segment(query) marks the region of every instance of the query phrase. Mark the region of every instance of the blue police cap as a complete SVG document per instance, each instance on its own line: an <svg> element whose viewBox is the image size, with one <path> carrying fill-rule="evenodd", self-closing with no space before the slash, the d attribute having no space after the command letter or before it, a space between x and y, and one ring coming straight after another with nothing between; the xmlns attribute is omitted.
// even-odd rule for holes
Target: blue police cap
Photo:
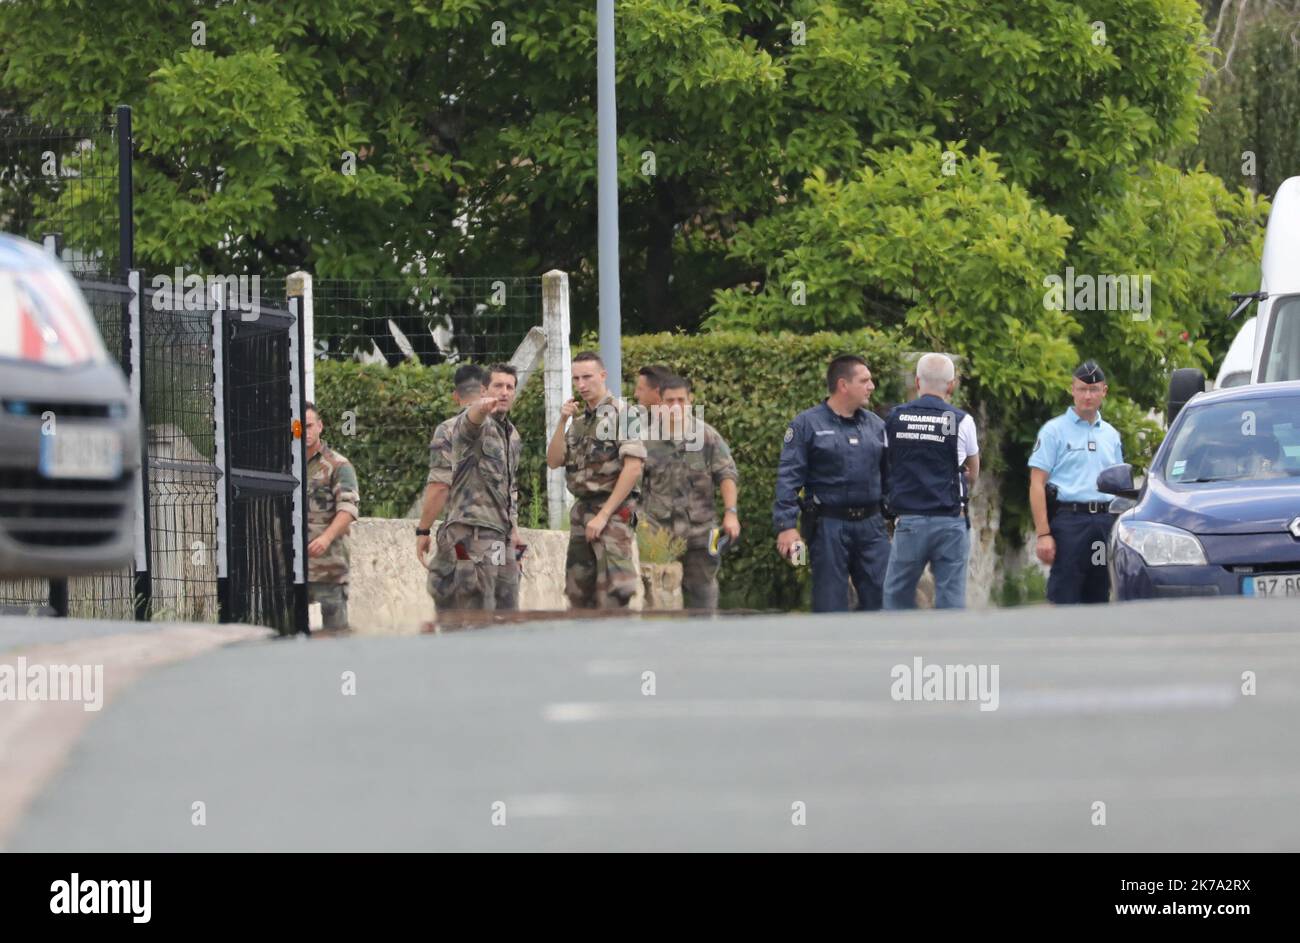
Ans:
<svg viewBox="0 0 1300 943"><path fill-rule="evenodd" d="M1078 366L1072 375L1087 384L1101 383L1105 381L1105 374L1099 365L1093 360L1087 360Z"/></svg>

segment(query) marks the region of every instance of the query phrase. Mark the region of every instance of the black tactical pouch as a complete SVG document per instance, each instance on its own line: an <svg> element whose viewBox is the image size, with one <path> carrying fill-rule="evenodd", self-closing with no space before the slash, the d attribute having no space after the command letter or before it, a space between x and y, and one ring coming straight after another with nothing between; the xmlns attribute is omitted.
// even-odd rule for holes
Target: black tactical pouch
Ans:
<svg viewBox="0 0 1300 943"><path fill-rule="evenodd" d="M1045 486L1046 502L1046 509L1049 520L1054 517L1059 505L1059 487L1053 484L1049 483Z"/></svg>
<svg viewBox="0 0 1300 943"><path fill-rule="evenodd" d="M801 513L799 530L806 544L811 544L815 538L820 516L820 503L815 496L810 498L804 497L799 499Z"/></svg>

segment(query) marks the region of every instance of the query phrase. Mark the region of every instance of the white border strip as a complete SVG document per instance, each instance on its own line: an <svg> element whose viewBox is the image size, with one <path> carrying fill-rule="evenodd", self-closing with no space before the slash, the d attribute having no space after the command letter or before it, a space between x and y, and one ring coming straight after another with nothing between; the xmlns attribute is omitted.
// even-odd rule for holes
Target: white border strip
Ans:
<svg viewBox="0 0 1300 943"><path fill-rule="evenodd" d="M305 489L302 462L302 446L300 438L293 438L291 447L292 457L292 471L298 485L293 492L293 567L295 584L302 584L304 580L304 563L301 552L302 542L301 524L302 520L302 497ZM298 339L298 323L303 305L302 297L290 297L288 301L288 308L294 322L289 331L289 358L291 430L296 422L305 437L305 417L299 416L299 402L300 396L298 363L301 355Z"/></svg>
<svg viewBox="0 0 1300 943"><path fill-rule="evenodd" d="M128 327L130 350L129 373L129 387L139 417L144 417L144 406L141 381L142 343L140 295L140 270L131 270L128 274L128 285L131 291L131 297L128 305L129 319ZM147 487L148 473L144 457L147 452L148 434L147 424L141 421L139 434L144 438L138 484L135 496L136 509L134 527L135 571L141 573L148 571L148 561L146 556L144 487Z"/></svg>
<svg viewBox="0 0 1300 943"><path fill-rule="evenodd" d="M228 470L225 443L224 403L224 308L219 294L213 299L212 324L214 384L213 389L214 415L214 462L217 468L216 489L216 537L217 541L216 558L218 579L226 578L228 570L228 559L226 486Z"/></svg>

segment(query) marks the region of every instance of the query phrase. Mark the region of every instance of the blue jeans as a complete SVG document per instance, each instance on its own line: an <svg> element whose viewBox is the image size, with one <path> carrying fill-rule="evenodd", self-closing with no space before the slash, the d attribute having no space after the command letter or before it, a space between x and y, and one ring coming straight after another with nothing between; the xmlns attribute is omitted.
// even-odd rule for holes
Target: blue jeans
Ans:
<svg viewBox="0 0 1300 943"><path fill-rule="evenodd" d="M810 542L808 549L812 573L812 612L842 612L848 610L848 585L851 578L858 598L857 610L874 611L881 609L883 584L890 553L890 546L883 518L877 514L862 520L856 521L822 518L818 521L816 534Z"/></svg>
<svg viewBox="0 0 1300 943"><path fill-rule="evenodd" d="M935 608L964 608L969 548L969 534L964 517L948 517L913 515L901 515L897 519L884 590L884 608L888 610L914 609L917 584L927 563L931 566L935 584Z"/></svg>

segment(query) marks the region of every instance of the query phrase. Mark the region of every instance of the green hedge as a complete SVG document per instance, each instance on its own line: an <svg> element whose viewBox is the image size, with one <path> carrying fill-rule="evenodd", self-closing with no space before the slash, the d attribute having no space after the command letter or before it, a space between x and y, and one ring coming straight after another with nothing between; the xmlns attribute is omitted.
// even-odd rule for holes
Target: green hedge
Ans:
<svg viewBox="0 0 1300 943"><path fill-rule="evenodd" d="M851 334L757 335L746 332L721 332L704 335L665 334L627 337L623 343L625 394L630 398L638 366L660 362L691 378L703 417L729 441L740 472L740 509L743 531L740 546L727 557L722 572L722 604L737 608L796 608L807 603L807 573L780 560L774 552L770 515L776 467L786 424L793 415L823 399L825 366L836 353L857 352L871 365L878 388L872 402L878 406L899 401L904 394L904 369L898 344L890 335L868 330ZM321 362L316 365L316 397L325 425L324 439L354 462L360 480L363 516L401 517L420 497L427 471L429 439L436 424L455 412L450 397L452 367L405 364L396 368L343 362ZM536 373L523 391L512 416L526 443L521 472L521 525L545 526L545 448L541 376ZM353 436L342 434L347 411L354 417Z"/></svg>

